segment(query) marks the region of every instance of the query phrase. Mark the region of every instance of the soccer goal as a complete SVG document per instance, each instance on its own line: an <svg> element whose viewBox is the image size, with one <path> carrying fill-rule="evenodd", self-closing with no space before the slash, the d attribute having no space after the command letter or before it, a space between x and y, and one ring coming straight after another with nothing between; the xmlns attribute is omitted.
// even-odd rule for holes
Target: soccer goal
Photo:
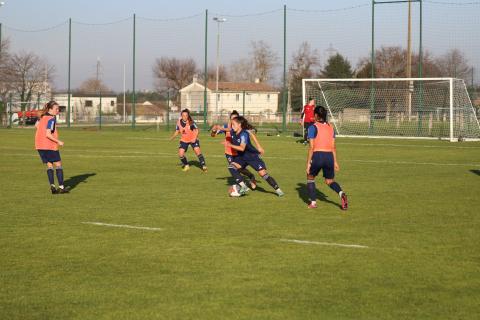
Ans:
<svg viewBox="0 0 480 320"><path fill-rule="evenodd" d="M305 105L310 98L316 99L316 103L327 108L330 117L329 121L333 124L338 135L393 138L428 138L447 139L451 141L472 140L480 140L480 125L463 79L449 78L394 78L356 79L302 79L303 101Z"/></svg>

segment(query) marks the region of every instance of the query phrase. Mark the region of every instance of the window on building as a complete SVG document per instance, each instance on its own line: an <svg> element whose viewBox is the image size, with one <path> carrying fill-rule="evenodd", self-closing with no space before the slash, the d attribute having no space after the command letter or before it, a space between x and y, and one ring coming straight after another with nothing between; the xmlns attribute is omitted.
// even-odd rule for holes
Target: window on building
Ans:
<svg viewBox="0 0 480 320"><path fill-rule="evenodd" d="M92 107L93 105L93 101L91 100L85 100L85 107Z"/></svg>
<svg viewBox="0 0 480 320"><path fill-rule="evenodd" d="M221 95L219 94L217 94L217 101L221 101L220 100Z"/></svg>
<svg viewBox="0 0 480 320"><path fill-rule="evenodd" d="M116 101L112 100L111 99L110 106L114 107L115 106L115 102Z"/></svg>
<svg viewBox="0 0 480 320"><path fill-rule="evenodd" d="M240 94L236 94L236 101L239 102L240 100Z"/></svg>
<svg viewBox="0 0 480 320"><path fill-rule="evenodd" d="M267 94L267 101L270 102L270 94Z"/></svg>

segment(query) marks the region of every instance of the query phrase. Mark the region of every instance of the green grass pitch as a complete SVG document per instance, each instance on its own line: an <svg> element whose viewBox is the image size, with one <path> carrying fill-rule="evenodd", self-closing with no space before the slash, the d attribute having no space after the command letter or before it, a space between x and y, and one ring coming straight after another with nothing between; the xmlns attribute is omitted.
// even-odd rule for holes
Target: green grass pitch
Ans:
<svg viewBox="0 0 480 320"><path fill-rule="evenodd" d="M295 142L294 138L258 135L266 151L264 159L270 172L287 195L279 199L265 182L260 182L261 189L241 198L228 198L228 174L220 137L201 136L201 146L210 170L206 174L194 166L187 172L181 172L176 154L178 142L169 142L167 132L116 130L106 129L99 131L60 128L60 135L66 146L61 150L66 179L73 189L69 195L50 195L44 167L33 147L34 131L29 129L0 129L0 319L478 319L480 311L480 144L417 140L337 139L340 167L337 179L349 196L350 208L346 213L338 209L339 198L318 179L319 209L307 210L305 201L305 167L306 147ZM149 230L88 224L84 222L158 228L162 230ZM189 161L197 160L190 149L187 154ZM344 247L326 244L358 245L367 247ZM281 239L308 241L313 243L286 242Z"/></svg>

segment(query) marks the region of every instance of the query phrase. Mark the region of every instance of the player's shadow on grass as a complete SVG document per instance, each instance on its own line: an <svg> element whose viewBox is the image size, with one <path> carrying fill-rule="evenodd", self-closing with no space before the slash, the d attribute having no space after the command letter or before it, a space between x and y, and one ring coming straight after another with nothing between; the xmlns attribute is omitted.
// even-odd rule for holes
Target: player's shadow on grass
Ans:
<svg viewBox="0 0 480 320"><path fill-rule="evenodd" d="M307 204L311 203L310 202L307 190L307 188L306 184L302 183L298 183L296 189L300 198ZM327 196L317 189L316 191L317 197L317 201L320 201L332 204L340 208L342 207L339 203L329 200Z"/></svg>
<svg viewBox="0 0 480 320"><path fill-rule="evenodd" d="M473 169L469 171L473 173L480 176L480 170L476 169Z"/></svg>
<svg viewBox="0 0 480 320"><path fill-rule="evenodd" d="M235 184L235 181L233 177L231 176L227 176L229 177L218 177L215 179L220 180L226 180L226 185L230 186L231 185ZM257 180L257 185L255 190L253 191L258 192L274 194L276 195L276 193L275 192L266 190L260 186L259 185L260 181ZM248 183L247 184L248 186Z"/></svg>
<svg viewBox="0 0 480 320"><path fill-rule="evenodd" d="M192 166L196 167L200 169L202 169L202 167L199 161L195 160L191 160L193 161L189 161L189 165Z"/></svg>
<svg viewBox="0 0 480 320"><path fill-rule="evenodd" d="M97 174L95 173L85 173L87 174L82 174L70 177L64 181L64 185L70 187L70 190L74 189L76 187L81 183L86 183L88 178Z"/></svg>

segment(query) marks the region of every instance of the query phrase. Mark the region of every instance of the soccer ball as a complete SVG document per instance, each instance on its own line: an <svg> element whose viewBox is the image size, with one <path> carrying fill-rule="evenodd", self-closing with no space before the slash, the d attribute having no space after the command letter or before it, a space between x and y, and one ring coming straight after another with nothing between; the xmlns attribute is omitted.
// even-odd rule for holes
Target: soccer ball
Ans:
<svg viewBox="0 0 480 320"><path fill-rule="evenodd" d="M229 195L229 196L234 197L240 197L241 195L239 191L240 191L240 186L236 184L230 186L228 191Z"/></svg>

